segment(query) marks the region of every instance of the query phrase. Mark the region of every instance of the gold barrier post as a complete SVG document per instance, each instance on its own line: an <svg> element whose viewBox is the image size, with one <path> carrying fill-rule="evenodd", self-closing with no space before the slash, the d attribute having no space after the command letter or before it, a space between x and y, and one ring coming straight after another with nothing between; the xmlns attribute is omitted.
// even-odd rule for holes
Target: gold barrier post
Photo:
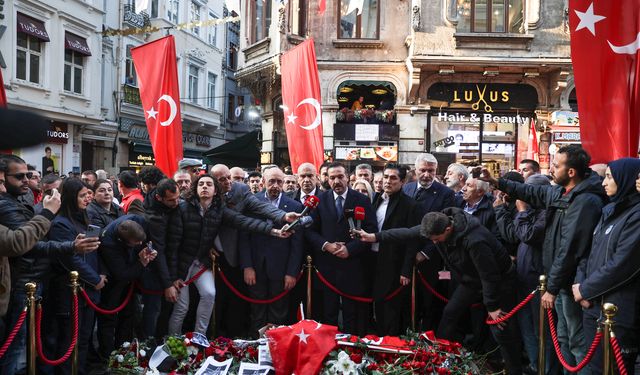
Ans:
<svg viewBox="0 0 640 375"><path fill-rule="evenodd" d="M215 306L213 307L208 332L209 332L211 337L216 337L215 332L216 334L216 329ZM217 267L216 261L217 259L215 254L211 250L210 255L212 262L212 276L215 282L216 269L216 265Z"/></svg>
<svg viewBox="0 0 640 375"><path fill-rule="evenodd" d="M312 319L312 269L313 271L312 264L312 257L308 255L306 259L307 265L306 263L307 273L307 288L306 295L307 293L306 300L306 319Z"/></svg>
<svg viewBox="0 0 640 375"><path fill-rule="evenodd" d="M603 371L603 375L610 375L614 374L613 369L612 350L610 340L614 323L613 318L617 313L618 309L616 305L610 303L606 303L602 306L602 310L605 317L603 324L603 364L604 362Z"/></svg>
<svg viewBox="0 0 640 375"><path fill-rule="evenodd" d="M29 314L28 337L27 357L28 375L36 375L36 304L36 291L37 287L36 283L30 282L25 284L25 288L27 296L27 303Z"/></svg>
<svg viewBox="0 0 640 375"><path fill-rule="evenodd" d="M539 309L539 329L538 352L538 375L545 375L546 360L545 362L546 348L546 330L545 324L546 312L541 303ZM547 280L545 275L540 275L539 280L539 293L540 299L546 291Z"/></svg>
<svg viewBox="0 0 640 375"><path fill-rule="evenodd" d="M413 332L417 331L416 330L416 317L415 319L416 311L416 266L414 263L412 271L411 290L411 327Z"/></svg>
<svg viewBox="0 0 640 375"><path fill-rule="evenodd" d="M72 356L71 371L71 375L77 375L78 373L79 357L79 353L78 349L79 345L79 336L76 341L76 344L73 349ZM75 299L77 298L79 285L78 281L79 275L77 271L70 271L70 278L73 297ZM70 319L75 319L73 312ZM79 314L78 315L78 319L80 319ZM72 320L72 324L76 324L73 322Z"/></svg>

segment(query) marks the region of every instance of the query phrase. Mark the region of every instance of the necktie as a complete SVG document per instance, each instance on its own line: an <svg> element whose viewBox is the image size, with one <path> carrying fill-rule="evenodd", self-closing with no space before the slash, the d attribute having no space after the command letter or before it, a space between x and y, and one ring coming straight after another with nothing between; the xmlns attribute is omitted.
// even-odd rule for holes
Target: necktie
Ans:
<svg viewBox="0 0 640 375"><path fill-rule="evenodd" d="M339 220L343 215L343 199L345 199L341 196L337 196L335 204L337 216Z"/></svg>
<svg viewBox="0 0 640 375"><path fill-rule="evenodd" d="M301 203L305 204L304 203L306 198L306 195L301 195L300 200L301 198Z"/></svg>
<svg viewBox="0 0 640 375"><path fill-rule="evenodd" d="M416 191L415 197L414 197L416 201L420 201L421 200L421 196L424 194L425 190L424 188L418 187Z"/></svg>

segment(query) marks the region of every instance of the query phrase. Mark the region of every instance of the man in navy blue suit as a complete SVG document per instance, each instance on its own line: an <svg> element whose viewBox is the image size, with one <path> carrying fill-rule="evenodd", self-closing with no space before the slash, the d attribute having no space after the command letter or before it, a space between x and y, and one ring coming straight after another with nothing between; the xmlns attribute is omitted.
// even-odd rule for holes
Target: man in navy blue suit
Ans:
<svg viewBox="0 0 640 375"><path fill-rule="evenodd" d="M430 153L419 154L415 162L415 166L417 181L405 184L403 188L404 193L415 200L422 217L429 212L437 212L449 207L455 207L455 194L451 189L435 180L438 163L437 159ZM418 267L423 275L430 284L446 295L446 286L438 286L439 280L446 280L448 274L444 267L442 259L431 241L425 240L421 250L416 257L416 261L420 263ZM418 316L421 317L421 329L430 330L437 327L443 305L435 303L434 296L422 288L418 288L419 306Z"/></svg>
<svg viewBox="0 0 640 375"><path fill-rule="evenodd" d="M314 222L311 228L305 232L305 237L312 247L314 264L326 279L341 291L349 295L370 297L370 286L366 272L365 266L371 254L369 245L350 237L350 225L343 212L359 206L365 209L365 219L361 226L367 231L377 229L376 221L369 198L353 190L348 187L349 175L344 164L333 162L328 167L328 182L331 189L319 195L320 203L312 215ZM314 285L313 318L328 324L338 325L338 313L340 309L340 297L319 282L319 278L314 278ZM368 304L354 301L346 297L342 299L343 332L360 335L366 334L370 317Z"/></svg>
<svg viewBox="0 0 640 375"><path fill-rule="evenodd" d="M255 299L268 299L276 296L286 290L291 290L296 284L296 279L301 269L303 261L303 244L304 238L303 229L298 229L289 239L278 239L258 233L252 233L247 236L241 236L239 241L248 243L239 245L240 254L240 264L243 271L244 280L248 287L250 296ZM268 203L286 212L300 212L304 209L301 203L295 201L283 194L284 172L276 167L265 170L263 177L263 184L266 190L255 195L257 199ZM253 337L258 337L258 330L268 323L279 324L290 324L289 314L288 295L270 304L251 304L251 320L250 333Z"/></svg>

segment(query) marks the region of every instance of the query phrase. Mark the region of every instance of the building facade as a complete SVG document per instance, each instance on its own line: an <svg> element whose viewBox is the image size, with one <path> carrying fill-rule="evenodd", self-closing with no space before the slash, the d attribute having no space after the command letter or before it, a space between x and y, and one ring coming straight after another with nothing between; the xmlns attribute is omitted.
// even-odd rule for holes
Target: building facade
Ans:
<svg viewBox="0 0 640 375"><path fill-rule="evenodd" d="M327 8L323 15L317 14L318 2L308 0L272 1L243 2L241 32L239 81L262 103L264 111L262 125L262 162L287 165L286 133L281 109L279 56L307 38L314 38L321 85L325 151L326 157L352 164L367 162L379 167L389 160L411 165L420 152L433 152L444 167L454 160L468 165L482 163L497 171L510 170L525 155L529 131L532 121L540 132L551 126L553 114L570 108L572 86L568 28L565 1L547 1L500 0L490 3L473 0L409 0L386 2L375 0L339 0L327 2Z"/></svg>
<svg viewBox="0 0 640 375"><path fill-rule="evenodd" d="M12 151L42 171L43 158L48 154L53 159L55 172L80 171L83 162L97 163L102 154L85 152L85 141L90 139L98 144L108 141L107 137L88 137L96 129L113 128L113 124L103 123L104 116L101 104L101 61L102 39L100 34L104 12L103 3L97 0L84 2L56 0L46 1L18 0L4 3L3 12L4 17L0 22L0 27L6 27L0 40L0 47L3 57L2 71L9 108L35 111L50 121L50 128L47 132L46 144Z"/></svg>

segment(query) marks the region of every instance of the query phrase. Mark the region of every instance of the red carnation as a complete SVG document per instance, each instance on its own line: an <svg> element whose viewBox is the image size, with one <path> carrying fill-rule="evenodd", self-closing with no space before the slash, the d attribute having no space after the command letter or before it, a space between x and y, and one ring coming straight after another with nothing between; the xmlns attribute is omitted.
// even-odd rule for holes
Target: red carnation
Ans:
<svg viewBox="0 0 640 375"><path fill-rule="evenodd" d="M357 364L359 364L362 362L362 358L363 358L362 354L358 353L351 353L350 355L350 359Z"/></svg>

